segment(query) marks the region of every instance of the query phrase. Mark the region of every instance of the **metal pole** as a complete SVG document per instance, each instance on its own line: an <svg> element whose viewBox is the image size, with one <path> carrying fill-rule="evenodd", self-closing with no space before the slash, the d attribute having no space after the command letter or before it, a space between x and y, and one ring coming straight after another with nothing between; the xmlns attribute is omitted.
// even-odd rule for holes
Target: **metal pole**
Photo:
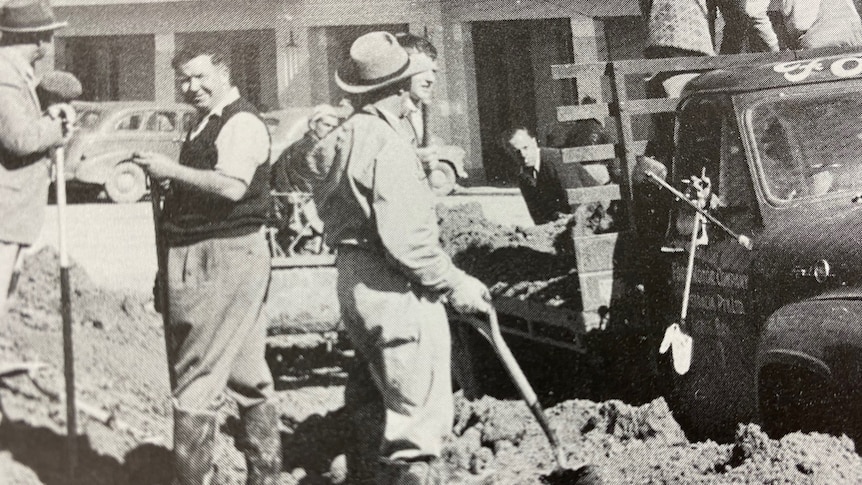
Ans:
<svg viewBox="0 0 862 485"><path fill-rule="evenodd" d="M753 250L753 244L751 240L748 236L736 233L710 213L700 207L681 192L669 184L660 177L650 171L646 171L645 174L652 182L664 188L670 192L677 198L693 209L707 221L715 225L732 237L737 240L737 242L748 250Z"/></svg>
<svg viewBox="0 0 862 485"><path fill-rule="evenodd" d="M167 271L167 248L162 229L162 193L160 181L150 178L151 197L158 268L156 279L158 284L157 290L160 301L167 362L171 392L176 388L176 382L173 354L173 341L170 330L170 312Z"/></svg>
<svg viewBox="0 0 862 485"><path fill-rule="evenodd" d="M66 466L68 483L75 483L78 453L77 448L77 421L75 390L73 334L71 308L71 297L69 271L69 265L66 232L66 215L65 149L59 146L54 153L54 157L56 172L56 203L58 214L58 221L60 264L61 308L64 356L64 370L66 401L67 435L66 452Z"/></svg>

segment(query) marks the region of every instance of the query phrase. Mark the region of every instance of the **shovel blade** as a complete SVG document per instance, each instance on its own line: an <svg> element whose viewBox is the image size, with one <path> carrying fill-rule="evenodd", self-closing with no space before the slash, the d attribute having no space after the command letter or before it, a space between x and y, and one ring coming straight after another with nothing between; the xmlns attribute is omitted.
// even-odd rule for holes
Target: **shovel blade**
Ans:
<svg viewBox="0 0 862 485"><path fill-rule="evenodd" d="M693 341L692 337L684 333L679 324L675 323L667 328L663 339L660 345L659 352L663 354L670 350L672 357L675 371L680 375L686 374L689 370L691 365Z"/></svg>
<svg viewBox="0 0 862 485"><path fill-rule="evenodd" d="M549 485L602 485L603 483L597 467L590 465L585 465L575 469L556 469L552 473L539 477L542 484Z"/></svg>

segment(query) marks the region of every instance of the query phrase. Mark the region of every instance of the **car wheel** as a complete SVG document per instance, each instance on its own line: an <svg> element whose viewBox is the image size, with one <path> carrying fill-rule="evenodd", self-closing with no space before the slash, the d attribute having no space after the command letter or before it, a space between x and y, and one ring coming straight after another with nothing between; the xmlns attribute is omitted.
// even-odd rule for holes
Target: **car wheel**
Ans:
<svg viewBox="0 0 862 485"><path fill-rule="evenodd" d="M440 160L434 169L428 174L429 183L434 194L440 196L444 196L453 192L457 180L457 176L454 168L451 163L445 160Z"/></svg>
<svg viewBox="0 0 862 485"><path fill-rule="evenodd" d="M139 201L147 191L146 182L146 175L141 167L131 162L122 162L115 166L105 183L105 190L110 200L119 203L131 203Z"/></svg>

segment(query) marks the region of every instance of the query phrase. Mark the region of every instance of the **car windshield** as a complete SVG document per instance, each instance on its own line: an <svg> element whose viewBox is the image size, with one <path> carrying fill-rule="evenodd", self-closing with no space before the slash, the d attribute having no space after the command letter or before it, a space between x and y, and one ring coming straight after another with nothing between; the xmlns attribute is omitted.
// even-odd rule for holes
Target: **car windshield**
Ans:
<svg viewBox="0 0 862 485"><path fill-rule="evenodd" d="M80 129L91 129L95 128L101 118L102 114L100 111L91 109L89 110L84 110L78 113L78 118L75 124L76 127Z"/></svg>
<svg viewBox="0 0 862 485"><path fill-rule="evenodd" d="M767 196L771 201L780 203L803 198L817 197L832 193L855 191L860 187L859 177L862 172L862 117L862 96L857 92L808 92L797 95L766 98L755 103L750 110L749 123L754 136L756 152Z"/></svg>

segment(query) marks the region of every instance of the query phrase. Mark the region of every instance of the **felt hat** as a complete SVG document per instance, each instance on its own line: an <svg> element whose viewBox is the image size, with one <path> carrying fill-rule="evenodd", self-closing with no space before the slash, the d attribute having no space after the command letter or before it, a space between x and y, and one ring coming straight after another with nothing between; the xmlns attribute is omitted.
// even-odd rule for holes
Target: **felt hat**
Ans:
<svg viewBox="0 0 862 485"><path fill-rule="evenodd" d="M336 84L344 91L350 94L358 94L370 92L398 82L419 73L434 69L435 65L428 56L410 56L399 44L396 38L391 33L379 31L366 34L355 40L350 49L350 59L336 72L335 77Z"/></svg>
<svg viewBox="0 0 862 485"><path fill-rule="evenodd" d="M0 11L0 31L16 33L33 33L51 31L67 26L67 22L57 20L50 5L47 0L9 0Z"/></svg>

